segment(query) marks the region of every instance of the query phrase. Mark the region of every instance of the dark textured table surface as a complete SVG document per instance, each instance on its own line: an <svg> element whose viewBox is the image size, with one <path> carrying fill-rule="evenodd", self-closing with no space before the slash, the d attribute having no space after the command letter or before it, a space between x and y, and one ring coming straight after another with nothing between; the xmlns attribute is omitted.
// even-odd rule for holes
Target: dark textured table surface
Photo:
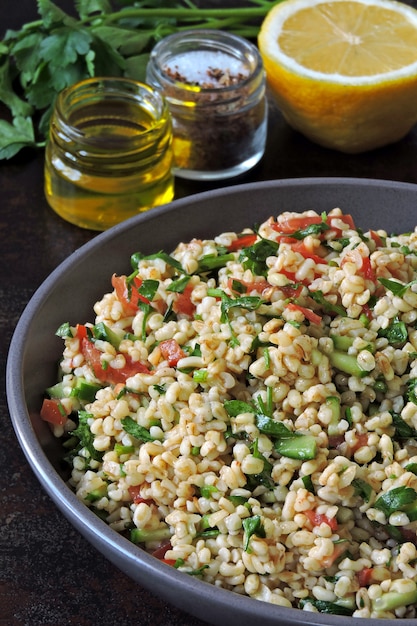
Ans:
<svg viewBox="0 0 417 626"><path fill-rule="evenodd" d="M0 164L0 362L1 376L0 417L2 426L0 430L0 625L5 626L63 626L71 624L79 626L127 626L139 624L143 626L204 626L202 622L165 603L129 579L92 548L65 520L39 485L20 449L9 419L4 388L4 375L9 342L19 316L34 291L53 269L73 251L92 238L96 233L79 229L61 220L48 207L43 194L43 153L30 153ZM253 171L227 184L233 184L271 179L338 176L387 179L417 183L417 127L399 143L367 154L348 156L318 147L288 128L277 110L271 106L267 147L264 159ZM17 27L36 16L36 0L0 0L0 28ZM177 197L205 190L209 185L177 181Z"/></svg>

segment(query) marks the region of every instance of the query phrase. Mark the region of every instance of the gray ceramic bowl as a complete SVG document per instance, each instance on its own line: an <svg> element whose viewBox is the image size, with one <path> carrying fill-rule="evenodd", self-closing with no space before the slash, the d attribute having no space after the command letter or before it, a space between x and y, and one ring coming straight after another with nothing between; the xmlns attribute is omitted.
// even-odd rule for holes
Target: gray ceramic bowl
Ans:
<svg viewBox="0 0 417 626"><path fill-rule="evenodd" d="M417 185L359 179L295 179L236 186L182 199L129 220L100 235L77 251L55 270L34 295L21 317L12 340L7 367L7 392L11 418L19 441L33 470L44 488L65 516L92 544L125 573L169 602L202 619L220 625L252 626L257 623L267 626L288 625L353 626L352 618L325 615L278 607L219 589L167 566L134 545L111 529L77 499L59 473L60 445L38 414L44 389L54 382L57 361L62 349L62 342L53 333L63 321L74 323L92 318L92 306L99 297L110 289L110 278L112 273L128 273L130 254L139 250L146 254L160 250L171 251L179 241L210 236L229 230L237 231L285 210L300 211L310 209L328 211L337 206L351 214L362 228L385 228L388 232L411 231L417 221ZM415 626L416 621L398 619L397 626ZM359 626L375 626L375 620L362 619Z"/></svg>

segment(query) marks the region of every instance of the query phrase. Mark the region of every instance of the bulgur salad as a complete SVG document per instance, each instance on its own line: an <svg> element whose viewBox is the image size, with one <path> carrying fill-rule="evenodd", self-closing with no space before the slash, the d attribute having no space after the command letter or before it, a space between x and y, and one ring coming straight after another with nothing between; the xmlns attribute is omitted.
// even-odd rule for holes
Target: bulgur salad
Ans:
<svg viewBox="0 0 417 626"><path fill-rule="evenodd" d="M109 278L109 291L94 307L94 321L64 322L56 332L65 342L57 383L47 390L40 414L62 440L65 459L71 466L69 484L81 500L115 529L168 565L220 587L280 606L358 617L398 618L416 617L417 599L417 231L394 236L381 230L363 231L337 207L329 212L283 213L241 233L227 232L210 239L180 243L174 251L132 255L132 273Z"/></svg>

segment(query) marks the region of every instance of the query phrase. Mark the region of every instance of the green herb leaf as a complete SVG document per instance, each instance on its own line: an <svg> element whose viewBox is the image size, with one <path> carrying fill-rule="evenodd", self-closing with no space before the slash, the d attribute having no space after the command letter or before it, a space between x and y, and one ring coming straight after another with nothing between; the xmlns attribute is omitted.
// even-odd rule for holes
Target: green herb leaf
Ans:
<svg viewBox="0 0 417 626"><path fill-rule="evenodd" d="M166 289L168 292L183 293L191 278L191 277L187 275L188 276L183 276L177 280L172 282Z"/></svg>
<svg viewBox="0 0 417 626"><path fill-rule="evenodd" d="M112 9L111 5L109 0L75 0L75 6L81 19L85 19L94 13L111 13Z"/></svg>
<svg viewBox="0 0 417 626"><path fill-rule="evenodd" d="M138 291L143 297L152 302L157 291L159 285L159 281L151 279L146 279L139 288Z"/></svg>
<svg viewBox="0 0 417 626"><path fill-rule="evenodd" d="M203 571L209 567L207 564L205 564L200 567L196 569L190 570L184 570L184 573L186 573L191 576L198 576L202 575ZM221 531L215 530L215 535L213 536L217 536L220 532Z"/></svg>
<svg viewBox="0 0 417 626"><path fill-rule="evenodd" d="M273 466L259 450L259 441L260 440L256 439L255 440L251 446L251 451L254 457L258 459L263 461L264 465L264 472L267 472L269 478L269 476L272 470Z"/></svg>
<svg viewBox="0 0 417 626"><path fill-rule="evenodd" d="M275 420L265 415L261 414L256 414L256 425L259 430L263 433L273 437L286 438L290 438L298 435L297 434L289 430L283 423L275 421Z"/></svg>
<svg viewBox="0 0 417 626"><path fill-rule="evenodd" d="M303 477L301 479L304 485L304 486L310 493L315 494L315 490L314 485L310 474L305 476L301 476Z"/></svg>
<svg viewBox="0 0 417 626"><path fill-rule="evenodd" d="M144 442L148 442L156 440L151 436L150 432L145 428L139 425L134 419L128 416L121 420L123 430L132 436Z"/></svg>
<svg viewBox="0 0 417 626"><path fill-rule="evenodd" d="M417 438L417 430L415 429L402 419L400 415L394 412L390 412L392 417L393 424L395 427L395 433L393 438L398 441L399 440L404 440ZM415 393L415 383L417 382L414 378L414 389L413 393ZM410 384L413 381L409 381Z"/></svg>
<svg viewBox="0 0 417 626"><path fill-rule="evenodd" d="M224 407L230 417L235 417L243 413L248 413L246 412L255 413L255 410L253 406L243 401L235 400L229 400L224 402Z"/></svg>
<svg viewBox="0 0 417 626"><path fill-rule="evenodd" d="M253 245L242 250L239 259L245 269L250 269L254 276L266 276L268 269L266 263L266 259L271 256L276 256L279 248L279 243L270 240L262 239Z"/></svg>
<svg viewBox="0 0 417 626"><path fill-rule="evenodd" d="M365 502L369 502L372 492L372 488L364 479L356 478L352 481L352 485L355 489L355 493L361 497L362 497Z"/></svg>
<svg viewBox="0 0 417 626"><path fill-rule="evenodd" d="M406 327L405 323L401 321L396 317L386 329L381 329L377 332L379 337L385 337L393 347L400 347L407 341L408 337L407 327Z"/></svg>
<svg viewBox="0 0 417 626"><path fill-rule="evenodd" d="M262 538L266 536L265 530L262 524L260 515L256 515L254 516L243 519L242 524L244 531L244 550L249 553L251 552L249 545L250 539L254 534Z"/></svg>
<svg viewBox="0 0 417 626"><path fill-rule="evenodd" d="M383 494L374 502L374 507L384 512L387 517L393 513L399 511L403 511L406 505L413 503L417 500L417 494L413 488L402 486L400 487L394 488Z"/></svg>
<svg viewBox="0 0 417 626"><path fill-rule="evenodd" d="M382 278L378 278L379 282L388 290L392 292L395 295L401 298L412 285L417 284L417 280L413 280L406 284L401 283L395 280L388 279Z"/></svg>
<svg viewBox="0 0 417 626"><path fill-rule="evenodd" d="M168 265L176 269L182 274L187 274L180 263L173 257L166 253L162 251L148 255L144 255L139 252L137 252L131 255L131 264L133 269L137 270L141 260L149 260L160 259L164 261Z"/></svg>
<svg viewBox="0 0 417 626"><path fill-rule="evenodd" d="M310 235L317 235L322 233L331 228L325 221L320 222L322 223L308 225L306 228L298 230L288 235L297 240L301 240L305 238Z"/></svg>
<svg viewBox="0 0 417 626"><path fill-rule="evenodd" d="M93 417L91 414L85 411L78 411L78 426L70 433L79 440L79 445L73 450L71 454L74 455L82 449L85 449L88 453L90 459L101 461L103 456L103 452L98 451L95 449L93 444L94 440L94 436L91 432L88 422L89 419Z"/></svg>
<svg viewBox="0 0 417 626"><path fill-rule="evenodd" d="M112 48L120 52L123 57L133 57L148 49L152 38L152 33L143 33L119 26L104 26L106 25L93 28L93 34L101 40L110 42Z"/></svg>
<svg viewBox="0 0 417 626"><path fill-rule="evenodd" d="M346 310L342 305L333 304L328 301L324 296L323 292L319 290L315 291L309 291L309 295L316 303L320 304L322 308L325 313L338 315L344 317L348 316Z"/></svg>
<svg viewBox="0 0 417 626"><path fill-rule="evenodd" d="M305 599L300 600L300 608L302 608L306 605L310 604L316 608L319 613L331 614L332 615L350 616L354 613L354 609L349 607L332 602L317 599L309 597Z"/></svg>
<svg viewBox="0 0 417 626"><path fill-rule="evenodd" d="M411 378L407 383L407 394L406 394L408 401L409 401L417 405L417 378Z"/></svg>
<svg viewBox="0 0 417 626"><path fill-rule="evenodd" d="M228 321L228 312L233 308L240 307L249 310L256 310L262 304L262 299L258 296L243 296L235 298L230 298L222 289L207 289L207 295L221 299L221 313L222 311L221 321L224 323Z"/></svg>
<svg viewBox="0 0 417 626"><path fill-rule="evenodd" d="M9 159L19 152L24 147L35 147L36 145L33 126L31 118L15 117L12 124L11 124L4 120L0 120L0 159Z"/></svg>
<svg viewBox="0 0 417 626"><path fill-rule="evenodd" d="M58 29L51 35L45 38L40 45L40 54L42 59L50 64L50 68L61 68L75 63L79 55L85 55L89 51L92 38L90 34L85 29L72 29L68 27L63 27Z"/></svg>
<svg viewBox="0 0 417 626"><path fill-rule="evenodd" d="M61 9L50 0L37 0L38 10L44 24L44 27L48 28L56 24L75 24L76 20L70 16Z"/></svg>
<svg viewBox="0 0 417 626"><path fill-rule="evenodd" d="M405 470L411 472L416 475L417 475L417 463L410 463L405 466Z"/></svg>
<svg viewBox="0 0 417 626"><path fill-rule="evenodd" d="M33 108L29 103L24 101L14 92L12 84L12 77L10 63L8 60L0 66L0 101L4 103L10 110L13 116L19 118L26 118L33 113ZM18 57L16 54L16 61L18 61Z"/></svg>

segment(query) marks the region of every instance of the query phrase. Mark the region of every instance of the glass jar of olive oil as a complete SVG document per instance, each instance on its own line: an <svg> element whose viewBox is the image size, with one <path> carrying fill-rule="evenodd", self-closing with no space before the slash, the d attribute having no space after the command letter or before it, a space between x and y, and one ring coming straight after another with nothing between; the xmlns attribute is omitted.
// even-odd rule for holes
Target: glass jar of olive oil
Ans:
<svg viewBox="0 0 417 626"><path fill-rule="evenodd" d="M51 120L50 133L45 156L45 192L48 203L62 218L81 227L97 230L104 230L139 213L172 200L174 193L172 134L171 116L164 98L156 91L147 85L126 78L92 78L78 83L64 90L58 96Z"/></svg>

